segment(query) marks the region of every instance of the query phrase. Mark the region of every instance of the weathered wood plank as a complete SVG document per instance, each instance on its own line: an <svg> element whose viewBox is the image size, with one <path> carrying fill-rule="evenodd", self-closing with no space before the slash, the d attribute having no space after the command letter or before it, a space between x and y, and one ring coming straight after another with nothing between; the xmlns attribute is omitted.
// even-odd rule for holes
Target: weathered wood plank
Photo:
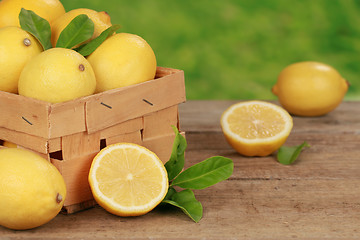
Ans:
<svg viewBox="0 0 360 240"><path fill-rule="evenodd" d="M196 191L197 199L202 202L204 210L203 219L197 224L193 222L180 211L174 208L166 209L156 209L144 216L133 218L123 218L115 216L98 207L71 215L59 215L49 223L39 228L27 231L16 232L0 228L1 236L5 238L13 237L57 239L63 238L110 239L213 239L268 239L272 240L285 239L358 239L360 235L358 227L360 210L358 197L360 193L358 186L359 182L350 180L284 180L275 180L271 181L263 180L241 181L231 179L208 189Z"/></svg>

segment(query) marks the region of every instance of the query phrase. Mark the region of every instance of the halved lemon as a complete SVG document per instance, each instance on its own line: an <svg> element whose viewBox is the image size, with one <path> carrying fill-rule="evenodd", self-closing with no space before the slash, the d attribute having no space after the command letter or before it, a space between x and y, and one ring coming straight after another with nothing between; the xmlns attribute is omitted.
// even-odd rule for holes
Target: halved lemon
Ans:
<svg viewBox="0 0 360 240"><path fill-rule="evenodd" d="M92 163L89 174L89 183L94 197L98 204L111 213L120 216L137 216L145 214L153 209L162 201L166 194L168 189L168 181L167 172L163 164L156 154L142 146L130 143L119 143L110 145L100 151L95 157Z"/></svg>
<svg viewBox="0 0 360 240"><path fill-rule="evenodd" d="M292 118L286 110L274 104L263 101L246 101L237 103L229 107L221 116L221 124L224 135L229 144L239 153L246 156L267 156L279 149L284 143L288 137L293 126Z"/></svg>

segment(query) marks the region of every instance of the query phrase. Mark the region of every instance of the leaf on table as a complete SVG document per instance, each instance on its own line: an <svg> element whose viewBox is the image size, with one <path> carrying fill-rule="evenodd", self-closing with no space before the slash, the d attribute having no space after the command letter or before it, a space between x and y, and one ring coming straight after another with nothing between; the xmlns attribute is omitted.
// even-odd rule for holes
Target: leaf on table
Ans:
<svg viewBox="0 0 360 240"><path fill-rule="evenodd" d="M169 181L173 180L182 170L184 167L184 161L185 163L184 156L187 145L186 139L179 133L178 129L174 126L172 126L176 135L174 141L171 155L169 161L165 163L165 167L167 171L168 175Z"/></svg>
<svg viewBox="0 0 360 240"><path fill-rule="evenodd" d="M82 45L75 49L73 49L85 57L89 55L99 47L108 37L112 36L114 32L116 32L120 27L121 29L121 25L117 24L115 24L113 25L102 32L99 36L92 40L88 43Z"/></svg>
<svg viewBox="0 0 360 240"><path fill-rule="evenodd" d="M302 144L295 146L289 147L283 146L278 150L277 157L278 162L285 165L289 165L291 164L297 159L303 148L307 147L311 147L310 146L305 140Z"/></svg>
<svg viewBox="0 0 360 240"><path fill-rule="evenodd" d="M225 180L231 176L233 172L234 165L231 159L220 156L214 156L192 166L185 170L176 177L171 184L171 186L178 186L183 188L194 189L203 189Z"/></svg>
<svg viewBox="0 0 360 240"><path fill-rule="evenodd" d="M62 32L61 32L56 44L56 47L64 48L68 48L70 49L75 46L91 38L94 32L94 24L90 18L85 14L81 14L76 17L64 28Z"/></svg>
<svg viewBox="0 0 360 240"><path fill-rule="evenodd" d="M48 21L42 18L35 13L33 11L22 8L19 15L19 20L21 28L26 31L33 35L39 42L42 46L44 50L46 50L52 48L51 41L51 29L50 25Z"/></svg>
<svg viewBox="0 0 360 240"><path fill-rule="evenodd" d="M198 222L201 220L203 212L203 208L200 202L196 199L194 194L191 190L187 189L180 192L177 192L172 195L171 199L165 199L164 198L163 203L167 203L177 207L181 209L186 215L190 217L193 221Z"/></svg>

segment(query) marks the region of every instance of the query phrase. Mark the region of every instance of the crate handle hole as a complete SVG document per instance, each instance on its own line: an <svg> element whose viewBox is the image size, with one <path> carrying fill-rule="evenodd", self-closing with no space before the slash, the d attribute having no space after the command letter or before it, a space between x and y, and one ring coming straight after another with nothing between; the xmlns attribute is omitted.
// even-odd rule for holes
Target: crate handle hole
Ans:
<svg viewBox="0 0 360 240"><path fill-rule="evenodd" d="M101 150L107 146L106 141L106 139L101 139L100 142L100 150Z"/></svg>
<svg viewBox="0 0 360 240"><path fill-rule="evenodd" d="M60 149L59 151L53 152L49 154L50 156L50 158L59 160L63 160L63 157L62 152Z"/></svg>

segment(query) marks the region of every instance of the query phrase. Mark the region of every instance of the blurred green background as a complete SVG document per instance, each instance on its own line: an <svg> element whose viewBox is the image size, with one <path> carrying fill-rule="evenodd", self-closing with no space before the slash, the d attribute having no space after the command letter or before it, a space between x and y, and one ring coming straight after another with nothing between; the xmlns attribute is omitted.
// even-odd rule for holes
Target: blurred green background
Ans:
<svg viewBox="0 0 360 240"><path fill-rule="evenodd" d="M140 35L153 47L159 66L177 68L185 71L187 99L276 99L270 89L275 83L278 75L283 68L292 63L305 60L318 61L334 66L351 85L346 96L346 100L360 100L360 0L354 0L74 0L61 0L67 11L77 8L88 8L109 13L113 22L122 25L120 31Z"/></svg>

